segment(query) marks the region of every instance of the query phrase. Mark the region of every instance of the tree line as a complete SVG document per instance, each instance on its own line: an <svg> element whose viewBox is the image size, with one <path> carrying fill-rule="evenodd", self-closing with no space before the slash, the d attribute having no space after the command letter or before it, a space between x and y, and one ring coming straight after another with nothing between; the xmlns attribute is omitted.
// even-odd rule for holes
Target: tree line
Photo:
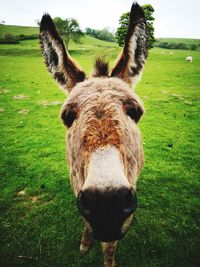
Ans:
<svg viewBox="0 0 200 267"><path fill-rule="evenodd" d="M90 36L98 39L107 41L111 42L115 42L115 38L114 34L110 32L107 28L105 28L101 30L94 29L90 28L86 28L85 31L86 34Z"/></svg>
<svg viewBox="0 0 200 267"><path fill-rule="evenodd" d="M189 44L182 42L173 42L161 41L157 40L154 45L154 47L158 47L167 49L171 49L188 50L196 50L200 48L200 43L198 44L194 44L196 43Z"/></svg>

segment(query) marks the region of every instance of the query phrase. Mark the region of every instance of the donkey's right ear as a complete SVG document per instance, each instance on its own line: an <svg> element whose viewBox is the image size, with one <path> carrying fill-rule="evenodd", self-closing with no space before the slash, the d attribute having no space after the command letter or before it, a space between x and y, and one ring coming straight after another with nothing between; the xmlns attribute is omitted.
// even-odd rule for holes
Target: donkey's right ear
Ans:
<svg viewBox="0 0 200 267"><path fill-rule="evenodd" d="M111 73L111 77L117 77L122 79L126 82L131 86L135 86L141 75L146 59L148 55L147 42L147 28L145 14L143 8L134 2L131 9L129 20L129 25L127 33L125 40L125 45L121 55L118 61L114 67Z"/></svg>
<svg viewBox="0 0 200 267"><path fill-rule="evenodd" d="M57 31L52 18L48 14L44 14L41 21L40 26L40 39L41 49L47 66L49 71L53 77L63 89L67 90L70 92L76 83L83 81L85 78L85 74L73 61L68 54L65 48L63 41L60 37Z"/></svg>

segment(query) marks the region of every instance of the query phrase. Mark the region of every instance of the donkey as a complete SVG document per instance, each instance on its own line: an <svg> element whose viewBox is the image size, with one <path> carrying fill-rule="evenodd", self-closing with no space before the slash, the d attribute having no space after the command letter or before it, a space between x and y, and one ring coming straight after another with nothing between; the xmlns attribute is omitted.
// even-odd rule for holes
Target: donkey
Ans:
<svg viewBox="0 0 200 267"><path fill-rule="evenodd" d="M77 206L84 220L85 226L79 249L83 254L88 250L92 238L101 241L104 254L104 266L109 267L116 266L114 257L117 243L126 233L131 222L137 205L136 190L137 178L143 166L144 158L141 136L137 124L144 112L143 106L139 98L131 89L140 78L147 56L147 45L146 22L143 10L137 3L133 3L130 14L129 25L124 48L115 66L109 71L108 63L100 59L96 60L92 76L88 80L85 74L69 56L50 16L46 14L42 17L40 28L40 38L41 48L48 70L64 91L68 93L68 98L64 103L61 112L61 118L67 129L67 159L70 169L70 180L72 188L77 199Z"/></svg>

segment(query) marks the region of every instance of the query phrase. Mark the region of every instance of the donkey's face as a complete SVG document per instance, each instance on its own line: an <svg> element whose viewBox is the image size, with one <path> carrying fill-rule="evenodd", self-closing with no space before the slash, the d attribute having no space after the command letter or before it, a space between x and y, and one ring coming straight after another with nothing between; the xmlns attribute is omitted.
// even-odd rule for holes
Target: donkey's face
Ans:
<svg viewBox="0 0 200 267"><path fill-rule="evenodd" d="M132 214L136 208L136 196L134 191L137 177L143 163L143 155L139 131L136 123L144 111L136 95L132 93L127 84L117 78L94 78L78 84L73 90L63 107L62 116L64 123L69 126L67 141L67 148L68 160L71 171L71 183L75 193L78 198L78 207L81 213L88 222L95 238L102 241L107 241L119 239L126 230Z"/></svg>
<svg viewBox="0 0 200 267"><path fill-rule="evenodd" d="M68 55L51 19L48 15L44 15L41 24L41 39L43 54L50 72L62 87L70 92L68 99L64 104L61 113L62 120L67 127L67 157L71 173L71 184L77 199L77 204L80 212L85 219L88 230L92 233L93 237L101 241L107 242L120 239L127 230L137 205L136 194L135 195L137 177L143 165L143 152L140 134L137 124L143 112L143 107L138 97L130 90L130 85L135 84L136 80L141 73L147 55L146 44L145 20L143 10L137 5L133 5L130 15L130 23L125 46L122 55L109 76L107 63L97 60L93 77L87 80L83 71L78 68Z"/></svg>

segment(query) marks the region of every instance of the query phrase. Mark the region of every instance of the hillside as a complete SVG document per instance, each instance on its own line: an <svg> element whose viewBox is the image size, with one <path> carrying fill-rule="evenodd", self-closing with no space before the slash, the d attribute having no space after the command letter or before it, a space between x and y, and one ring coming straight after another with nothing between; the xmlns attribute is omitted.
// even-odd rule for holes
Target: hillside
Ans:
<svg viewBox="0 0 200 267"><path fill-rule="evenodd" d="M38 33L38 27L21 26L11 25L0 25L0 38L4 36L7 32L8 33L15 35L13 36L23 34L25 35L29 35L36 34Z"/></svg>

